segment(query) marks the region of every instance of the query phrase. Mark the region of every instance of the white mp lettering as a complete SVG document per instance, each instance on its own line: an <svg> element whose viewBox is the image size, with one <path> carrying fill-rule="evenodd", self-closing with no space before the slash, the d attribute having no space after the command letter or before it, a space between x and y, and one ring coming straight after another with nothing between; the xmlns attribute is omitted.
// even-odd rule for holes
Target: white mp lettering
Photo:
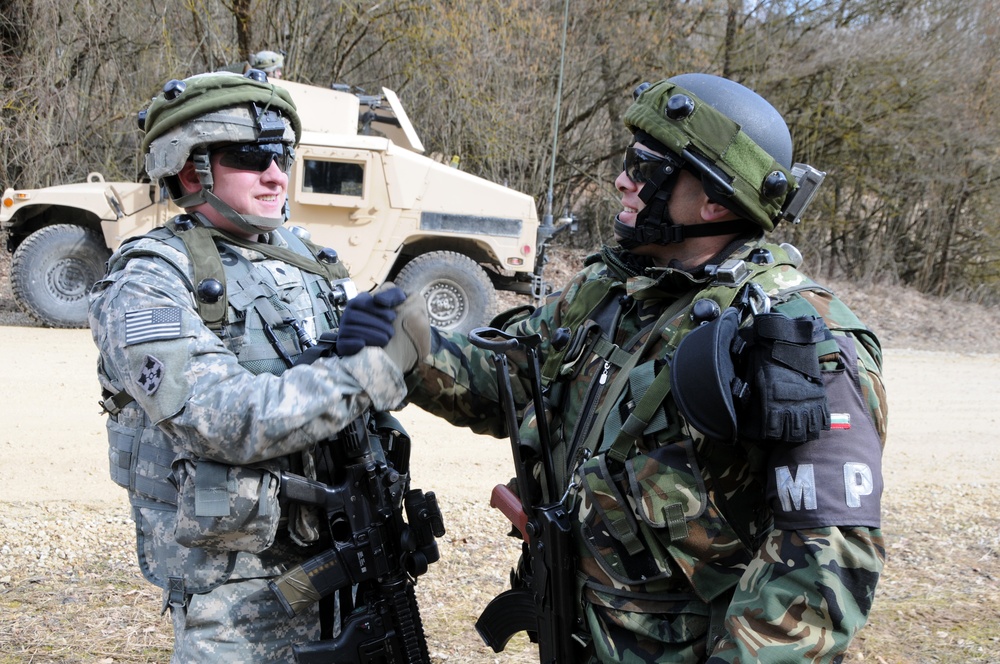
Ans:
<svg viewBox="0 0 1000 664"><path fill-rule="evenodd" d="M775 469L776 476L777 492L784 512L790 512L794 510L813 510L817 509L816 489L813 464L800 464L794 478L788 466L782 466Z"/></svg>
<svg viewBox="0 0 1000 664"><path fill-rule="evenodd" d="M858 462L849 462L844 464L844 478L847 507L854 508L861 508L861 497L870 495L874 488L874 484L872 472L868 465Z"/></svg>

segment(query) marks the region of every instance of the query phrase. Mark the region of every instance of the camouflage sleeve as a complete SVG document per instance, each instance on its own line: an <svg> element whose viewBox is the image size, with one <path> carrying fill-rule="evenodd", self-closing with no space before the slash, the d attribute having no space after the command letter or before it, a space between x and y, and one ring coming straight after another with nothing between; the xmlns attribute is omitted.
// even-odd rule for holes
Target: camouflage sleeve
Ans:
<svg viewBox="0 0 1000 664"><path fill-rule="evenodd" d="M305 449L318 440L332 436L370 406L380 410L395 407L406 396L402 373L381 349L367 348L351 358L324 358L311 365L291 368L280 376L266 374L253 375L239 364L236 357L200 319L183 276L163 259L149 257L130 261L123 268L97 284L91 303L91 327L105 372L138 402L145 412L181 446L193 454L231 464L248 464ZM138 315L157 316L158 332L151 334L135 323Z"/></svg>
<svg viewBox="0 0 1000 664"><path fill-rule="evenodd" d="M850 444L835 436L852 427L841 420L820 440L832 453L827 456L806 451L809 444L797 446L798 462L812 461L819 481L821 464L832 461L842 465L851 453L871 459L874 487L870 496L859 490L861 505L875 499L874 521L866 526L851 525L849 510L817 510L818 516L804 517L794 494L786 494L784 504L790 509L783 513L777 495L789 487L772 487L772 504L776 524L741 578L726 616L726 633L713 652L710 664L786 661L831 662L844 651L867 620L885 558L885 544L878 524L879 512L876 493L881 493L880 457L886 434L887 404L881 372L881 351L877 339L842 304L823 293L808 295L840 342L841 358L856 354L856 410L853 426L858 435ZM797 453L772 452L768 470L773 476L777 462L786 463ZM825 373L838 369L837 353L819 358ZM840 502L847 496L819 490L817 502L822 509L824 497L836 496ZM853 487L845 470L842 485Z"/></svg>
<svg viewBox="0 0 1000 664"><path fill-rule="evenodd" d="M503 413L499 402L496 367L493 360L493 353L476 348L465 335L432 329L432 351L407 378L408 401L454 425L467 427L477 433L492 435L499 438L507 436ZM505 331L517 335L542 334L543 339L548 339L548 306L535 311L532 315L514 319L504 326ZM530 387L525 380L525 358L512 354L509 358L512 392L520 416L531 397ZM543 362L546 343L541 348Z"/></svg>
<svg viewBox="0 0 1000 664"><path fill-rule="evenodd" d="M726 634L713 651L709 664L744 664L763 661L791 661L832 662L845 651L855 635L866 622L885 557L884 542L879 529L830 527L799 531L773 530L742 577L726 616Z"/></svg>
<svg viewBox="0 0 1000 664"><path fill-rule="evenodd" d="M860 388L881 443L884 447L887 430L888 406L882 376L882 352L880 344L875 334L865 326L845 304L831 293L824 291L804 291L798 295L810 304L823 319L829 329L836 335L845 335L853 339L857 357L858 373ZM820 356L821 367L825 371L831 369L836 358L829 356Z"/></svg>

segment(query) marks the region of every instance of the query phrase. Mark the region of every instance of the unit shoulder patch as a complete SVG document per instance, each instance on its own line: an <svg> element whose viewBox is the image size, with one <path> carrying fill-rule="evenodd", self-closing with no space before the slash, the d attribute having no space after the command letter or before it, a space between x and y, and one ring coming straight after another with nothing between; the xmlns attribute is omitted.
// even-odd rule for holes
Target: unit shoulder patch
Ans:
<svg viewBox="0 0 1000 664"><path fill-rule="evenodd" d="M136 379L136 382L139 386L147 395L152 396L158 389L164 378L164 365L160 360L151 355L146 355L139 375Z"/></svg>

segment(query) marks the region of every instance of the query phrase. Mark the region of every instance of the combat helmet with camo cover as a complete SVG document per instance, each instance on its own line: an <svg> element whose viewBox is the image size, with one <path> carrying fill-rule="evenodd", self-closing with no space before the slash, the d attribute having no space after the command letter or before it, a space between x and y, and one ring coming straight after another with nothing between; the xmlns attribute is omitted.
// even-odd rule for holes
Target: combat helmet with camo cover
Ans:
<svg viewBox="0 0 1000 664"><path fill-rule="evenodd" d="M284 219L240 214L214 194L210 160L213 148L238 144L256 144L269 147L287 168L292 164L295 146L301 135L301 123L291 96L286 90L272 85L262 71L251 69L244 75L228 72L215 72L195 75L183 80L172 79L165 84L162 91L139 116L139 125L145 132L141 147L144 154L146 171L151 178L162 180L172 200L184 209L206 202L240 229L250 234L270 231L282 224ZM189 193L182 189L177 176L188 160L193 161L201 186L200 191Z"/></svg>
<svg viewBox="0 0 1000 664"><path fill-rule="evenodd" d="M269 75L273 75L281 70L284 64L284 56L282 53L269 50L263 50L252 55L250 59L250 65L254 68L263 71Z"/></svg>
<svg viewBox="0 0 1000 664"><path fill-rule="evenodd" d="M635 89L635 102L626 113L624 124L635 136L635 140L663 154L664 160L646 171L645 182L639 194L646 206L638 213L634 229L615 219L615 231L626 250L645 244L667 244L681 242L688 237L720 235L744 231L751 224L770 232L782 217L795 221L821 180L823 173L804 165L792 165L792 139L782 115L764 98L739 83L709 74L692 73L680 75L653 84L645 83ZM689 226L678 225L670 218L667 204L679 174L685 168L700 178L709 199L737 213L742 219ZM800 190L800 179L795 174L804 168L812 178L806 200L797 200L794 215L787 211Z"/></svg>

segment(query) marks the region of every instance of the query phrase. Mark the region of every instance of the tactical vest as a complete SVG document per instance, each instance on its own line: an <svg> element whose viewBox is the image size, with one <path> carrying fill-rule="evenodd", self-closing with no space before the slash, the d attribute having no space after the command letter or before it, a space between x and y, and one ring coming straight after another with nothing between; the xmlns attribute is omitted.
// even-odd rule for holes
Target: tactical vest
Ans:
<svg viewBox="0 0 1000 664"><path fill-rule="evenodd" d="M689 576L690 586L706 602L731 588L737 579L711 563L713 553L697 547L706 540L697 532L715 532L729 552L751 549L769 527L765 519L747 511L757 500L740 500L744 486L719 480L720 470L745 462L738 447L711 446L692 438L669 395L671 376L667 366L682 339L705 319L704 312L721 312L747 293L765 295L774 309L793 317L818 313L802 298L791 298L798 291L823 289L796 270L798 256L775 244L752 243L714 269L714 277L667 307L661 315L627 340L617 343L604 331L613 329L626 288L622 279L609 275L591 279L568 292L570 300L559 324L568 328L570 342L560 352L549 352L542 371L555 418L550 437L555 442L553 454L561 491L573 484L584 530L580 538L617 585L671 588L676 581L667 578L679 568ZM711 505L697 462L716 478L716 501L724 516ZM528 414L521 427L522 443L537 440L535 416ZM820 354L839 352L832 340L819 350ZM569 406L564 391L573 390L578 405ZM865 328L852 314L850 328ZM598 520L587 530L588 514ZM632 496L621 494L623 484ZM721 495L731 491L730 501ZM714 559L723 563L721 552Z"/></svg>
<svg viewBox="0 0 1000 664"><path fill-rule="evenodd" d="M642 436L656 433L664 419L662 405L670 391L669 372L660 372L654 362L669 359L685 335L706 320L701 311L718 313L734 303L736 298L747 293L749 284L758 285L760 297L766 295L772 305L780 309L792 294L807 289L824 290L795 269L798 258L781 246L766 244L748 247L714 268L714 276L700 291L696 288L670 305L661 315L632 338L620 344L613 343L605 330L611 329L618 314L617 307L624 294L624 283L617 277L605 276L587 281L569 296L573 298L560 323L570 332L571 341L560 351L549 353L542 369L543 383L558 394L560 382L586 368L581 366L598 358L605 362L601 394L593 398L605 404L594 420L607 422L601 430L590 429L577 435L572 454L607 452L616 460L624 460ZM800 308L790 316L814 314L816 310L804 311ZM563 469L570 473L574 464L567 458ZM633 412L623 421L620 415L626 410ZM622 405L623 398L629 401L628 408L614 407ZM782 283L770 276L780 272ZM568 483L568 475L560 479L563 486ZM653 346L664 346L654 353ZM610 410L606 419L601 416Z"/></svg>
<svg viewBox="0 0 1000 664"><path fill-rule="evenodd" d="M154 256L168 261L184 276L203 320L238 358L239 364L255 375L263 373L281 374L304 349L302 343L338 327L336 303L342 304L338 283L348 277L341 263L322 260L320 248L282 227L274 231L289 247L240 241L182 215L144 236L124 243L109 265L109 274L122 269L130 259ZM168 590L168 602L183 602L186 594L207 592L229 579L237 563L237 551L220 551L175 544L160 529L170 526L178 502L177 455L170 438L157 427L125 391L105 395L104 404L108 416L110 470L113 481L127 489L135 516L140 567L148 581ZM197 492L211 514L210 496L223 499L234 490L233 480L223 464L205 464L203 473L200 465ZM306 474L299 459L288 457L267 465L260 491L277 491L274 476L268 483L268 473L290 468ZM266 260L250 261L238 248L263 254ZM181 265L176 259L176 251L188 257L191 262Z"/></svg>

